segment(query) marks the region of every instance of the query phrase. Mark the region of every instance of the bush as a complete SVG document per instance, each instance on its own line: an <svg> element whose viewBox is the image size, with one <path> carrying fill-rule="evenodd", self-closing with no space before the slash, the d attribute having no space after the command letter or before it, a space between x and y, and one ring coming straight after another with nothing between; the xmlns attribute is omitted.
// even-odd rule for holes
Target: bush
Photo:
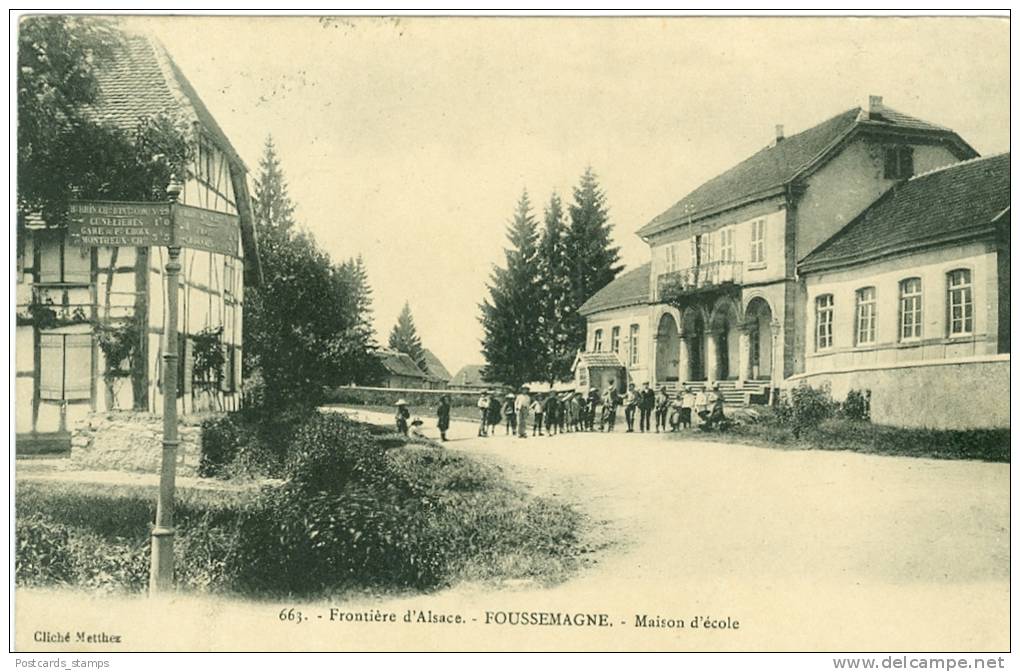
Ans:
<svg viewBox="0 0 1020 672"><path fill-rule="evenodd" d="M870 390L861 391L857 390L850 390L841 407L842 414L846 419L865 421L870 419Z"/></svg>
<svg viewBox="0 0 1020 672"><path fill-rule="evenodd" d="M834 415L838 406L831 398L828 387L816 388L805 385L800 385L790 390L790 410L783 413L790 425L795 438L799 438L804 431L817 426Z"/></svg>
<svg viewBox="0 0 1020 672"><path fill-rule="evenodd" d="M148 574L148 544L126 539L107 540L95 533L84 533L80 530L58 522L40 513L33 513L26 516L18 516L16 523L17 552L16 557L16 582L21 585L69 585L94 590L123 590L138 591L144 589Z"/></svg>
<svg viewBox="0 0 1020 672"><path fill-rule="evenodd" d="M314 416L314 411L300 408L284 408L269 414L259 408L247 408L203 421L202 427L202 441L199 474L206 477L246 477L281 476L289 447L298 428Z"/></svg>
<svg viewBox="0 0 1020 672"><path fill-rule="evenodd" d="M369 429L339 414L316 414L296 433L281 470L287 478L285 484L254 491L182 491L175 516L178 585L201 591L224 591L260 596L317 596L354 588L429 589L446 585L460 577L561 579L576 565L579 516L564 505L526 495L508 484L497 469L429 444L387 449L392 433ZM155 488L19 483L17 582L21 584L66 584L144 590ZM228 445L244 432L221 420L210 436Z"/></svg>

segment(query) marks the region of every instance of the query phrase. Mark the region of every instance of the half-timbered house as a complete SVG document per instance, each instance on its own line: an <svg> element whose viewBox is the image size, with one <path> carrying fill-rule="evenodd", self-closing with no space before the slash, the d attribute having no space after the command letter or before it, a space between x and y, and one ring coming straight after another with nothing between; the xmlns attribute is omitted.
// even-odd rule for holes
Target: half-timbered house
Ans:
<svg viewBox="0 0 1020 672"><path fill-rule="evenodd" d="M66 446L70 429L92 411L129 410L162 412L162 359L166 302L164 278L167 251L160 247L79 247L69 241L66 227L53 226L39 217L29 217L22 223L17 256L16 427L19 450L41 445ZM145 35L125 34L124 48L113 59L96 64L99 96L92 112L98 120L131 133L144 118L169 113L187 119L193 132L194 157L178 200L182 203L239 216L241 232L236 256L186 249L182 250L178 321L180 350L179 385L180 413L235 409L241 404L242 308L245 286L257 283L260 274L245 163L162 44Z"/></svg>

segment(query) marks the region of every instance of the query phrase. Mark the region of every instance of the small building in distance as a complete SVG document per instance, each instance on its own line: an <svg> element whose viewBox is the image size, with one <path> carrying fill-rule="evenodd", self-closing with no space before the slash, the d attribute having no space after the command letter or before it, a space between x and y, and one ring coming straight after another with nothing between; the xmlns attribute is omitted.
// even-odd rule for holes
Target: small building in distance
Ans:
<svg viewBox="0 0 1020 672"><path fill-rule="evenodd" d="M424 350L426 364L428 369L428 373L432 376L436 383L442 387L446 387L452 378L452 376L437 356L429 349Z"/></svg>
<svg viewBox="0 0 1020 672"><path fill-rule="evenodd" d="M402 389L438 389L445 386L440 379L421 370L410 356L405 353L389 349L379 349L375 353L386 372L380 386L389 388Z"/></svg>
<svg viewBox="0 0 1020 672"><path fill-rule="evenodd" d="M482 374L484 365L478 364L470 364L462 367L453 377L450 381L449 387L459 389L483 390L494 386L494 384L483 379Z"/></svg>

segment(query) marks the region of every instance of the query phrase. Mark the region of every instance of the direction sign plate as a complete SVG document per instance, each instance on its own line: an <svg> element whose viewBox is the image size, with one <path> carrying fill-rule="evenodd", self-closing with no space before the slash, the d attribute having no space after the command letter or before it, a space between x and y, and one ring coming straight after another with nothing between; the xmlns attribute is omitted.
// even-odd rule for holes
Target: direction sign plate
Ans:
<svg viewBox="0 0 1020 672"><path fill-rule="evenodd" d="M75 201L70 204L68 232L71 243L82 246L141 246L170 245L172 240L170 203L108 201Z"/></svg>
<svg viewBox="0 0 1020 672"><path fill-rule="evenodd" d="M236 215L174 203L175 244L186 248L202 250L237 257L239 241L239 219Z"/></svg>

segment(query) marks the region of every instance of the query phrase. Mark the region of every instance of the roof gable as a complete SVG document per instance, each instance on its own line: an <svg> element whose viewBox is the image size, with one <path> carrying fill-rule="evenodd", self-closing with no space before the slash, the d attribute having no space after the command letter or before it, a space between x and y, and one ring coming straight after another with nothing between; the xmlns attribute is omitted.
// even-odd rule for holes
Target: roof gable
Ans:
<svg viewBox="0 0 1020 672"><path fill-rule="evenodd" d="M988 230L1010 205L1010 153L1005 153L962 162L918 175L892 189L827 241L801 261L799 268L803 273L857 263L982 232Z"/></svg>
<svg viewBox="0 0 1020 672"><path fill-rule="evenodd" d="M952 137L968 149L965 143L949 129L899 112L883 105L868 113L857 107L850 109L800 133L787 137L761 150L719 175L707 181L637 231L639 235L646 236L661 232L688 218L695 219L714 211L768 195L781 188L830 155L833 148L859 128L882 129L896 129L925 132Z"/></svg>
<svg viewBox="0 0 1020 672"><path fill-rule="evenodd" d="M588 299L577 311L582 315L587 315L597 312L634 305L644 304L648 302L649 296L651 264L646 263L623 274L612 281Z"/></svg>
<svg viewBox="0 0 1020 672"><path fill-rule="evenodd" d="M444 381L449 381L452 376L436 355L430 349L425 349L424 352L425 359L430 373L431 374L438 379Z"/></svg>
<svg viewBox="0 0 1020 672"><path fill-rule="evenodd" d="M410 356L405 353L391 350L378 350L376 353L381 363L389 374L417 378L429 378L428 374L422 371L418 367Z"/></svg>
<svg viewBox="0 0 1020 672"><path fill-rule="evenodd" d="M450 381L450 386L455 387L486 386L490 384L481 377L485 365L477 364L470 364L462 367L453 377Z"/></svg>
<svg viewBox="0 0 1020 672"><path fill-rule="evenodd" d="M166 112L179 113L196 125L230 160L231 174L240 221L245 260L245 283L252 286L260 285L261 275L258 247L246 178L247 168L229 139L165 48L152 37L122 30L123 41L111 58L97 62L95 72L98 89L97 101L86 109L97 122L109 124L128 134L133 134L142 118Z"/></svg>

